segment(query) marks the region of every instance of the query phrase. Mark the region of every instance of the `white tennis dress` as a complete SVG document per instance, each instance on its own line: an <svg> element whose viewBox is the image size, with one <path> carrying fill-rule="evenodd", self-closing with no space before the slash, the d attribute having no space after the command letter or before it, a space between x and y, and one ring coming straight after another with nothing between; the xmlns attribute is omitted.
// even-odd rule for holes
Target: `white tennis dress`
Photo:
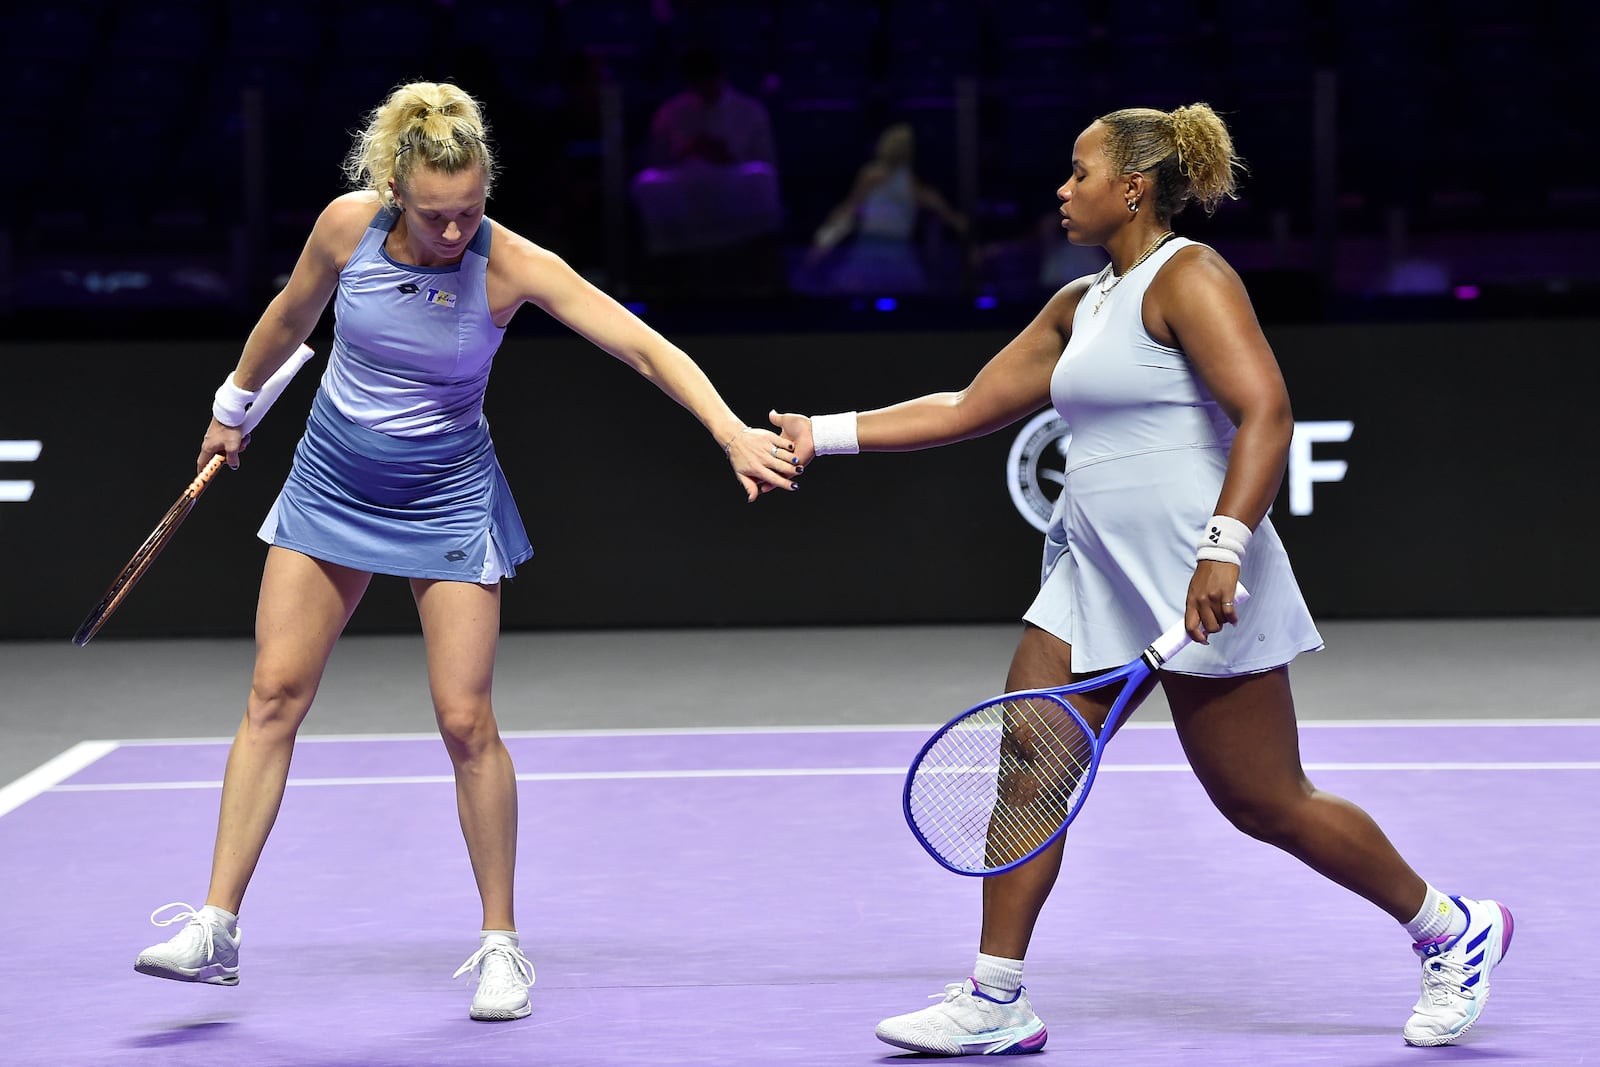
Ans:
<svg viewBox="0 0 1600 1067"><path fill-rule="evenodd" d="M1175 253L1194 242L1174 238L1109 291L1096 314L1100 291L1092 285L1075 310L1071 337L1052 375L1051 402L1070 428L1064 484L1046 535L1041 588L1024 619L1072 645L1072 671L1080 673L1121 666L1182 617L1202 532L1218 501L1235 429L1180 350L1157 343L1142 326L1142 305L1146 288ZM1221 677L1257 672L1285 664L1301 652L1320 650L1323 644L1270 519L1264 517L1248 547L1239 578L1253 596L1238 609L1239 622L1210 637L1210 645L1192 644L1171 659L1167 669L1180 673Z"/></svg>

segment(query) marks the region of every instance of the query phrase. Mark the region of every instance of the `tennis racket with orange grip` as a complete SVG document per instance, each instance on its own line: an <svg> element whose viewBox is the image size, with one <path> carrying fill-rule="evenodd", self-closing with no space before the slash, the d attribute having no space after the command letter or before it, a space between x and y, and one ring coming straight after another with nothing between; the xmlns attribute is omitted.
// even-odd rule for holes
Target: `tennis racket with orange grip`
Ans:
<svg viewBox="0 0 1600 1067"><path fill-rule="evenodd" d="M171 540L215 474L225 464L225 456L218 454L198 473L141 545L73 635L72 643L80 647L87 645L116 610ZM241 429L246 435L254 429L294 376L314 352L303 343L295 352L264 384L247 411Z"/></svg>

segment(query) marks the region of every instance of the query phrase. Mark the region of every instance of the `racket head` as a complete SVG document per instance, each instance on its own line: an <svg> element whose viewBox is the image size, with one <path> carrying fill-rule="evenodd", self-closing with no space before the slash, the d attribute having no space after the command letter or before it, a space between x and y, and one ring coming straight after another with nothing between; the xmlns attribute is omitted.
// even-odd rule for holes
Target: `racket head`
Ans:
<svg viewBox="0 0 1600 1067"><path fill-rule="evenodd" d="M990 877L1022 865L1059 838L1082 805L1098 765L1100 748L1094 731L1059 689L1007 693L966 710L935 732L914 758L903 789L903 811L914 836L936 861L955 874Z"/></svg>
<svg viewBox="0 0 1600 1067"><path fill-rule="evenodd" d="M173 537L193 507L196 497L186 493L172 508L133 555L103 596L79 626L72 639L73 644L83 648L95 636L146 572Z"/></svg>
<svg viewBox="0 0 1600 1067"><path fill-rule="evenodd" d="M223 456L213 458L188 486L142 543L96 605L85 618L72 637L72 643L80 648L87 645L105 624L175 535L216 472L223 464Z"/></svg>

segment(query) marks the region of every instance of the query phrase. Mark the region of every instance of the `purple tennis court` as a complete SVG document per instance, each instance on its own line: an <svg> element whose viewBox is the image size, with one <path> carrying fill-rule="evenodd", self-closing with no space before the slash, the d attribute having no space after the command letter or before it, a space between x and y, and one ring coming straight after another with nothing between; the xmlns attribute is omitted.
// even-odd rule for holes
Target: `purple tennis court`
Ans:
<svg viewBox="0 0 1600 1067"><path fill-rule="evenodd" d="M166 935L145 921L159 904L203 898L226 744L218 740L84 743L18 783L0 820L6 958L0 980L7 1064L868 1064L914 1059L874 1040L877 1019L921 1006L969 967L976 941L978 881L948 874L919 850L899 815L902 772L928 727L902 726L515 733L507 737L520 777L519 928L538 973L530 1019L492 1026L467 1019L470 984L449 977L474 948L479 915L454 809L449 764L436 737L307 737L299 747L281 817L243 910L242 983L235 989L162 982L132 972L137 951ZM1572 972L1600 949L1589 907L1600 851L1585 814L1600 787L1600 720L1307 724L1303 755L1315 781L1366 806L1426 876L1447 891L1500 898L1516 911L1518 932L1481 1023L1455 1048L1407 1049L1398 1033L1416 993L1416 967L1402 930L1368 905L1223 823L1188 772L1169 724L1136 723L1119 736L1034 941L1026 978L1051 1037L1041 1062L1383 1064L1434 1062L1579 1063L1592 1053L1592 996Z"/></svg>

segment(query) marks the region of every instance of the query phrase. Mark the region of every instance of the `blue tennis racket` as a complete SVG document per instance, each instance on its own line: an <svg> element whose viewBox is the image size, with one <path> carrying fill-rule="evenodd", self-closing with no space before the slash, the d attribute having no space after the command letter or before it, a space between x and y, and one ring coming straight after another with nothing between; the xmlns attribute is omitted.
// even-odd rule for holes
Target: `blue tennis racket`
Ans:
<svg viewBox="0 0 1600 1067"><path fill-rule="evenodd" d="M1022 865L1057 840L1081 811L1094 780L1107 742L1133 706L1133 698L1142 683L1193 640L1179 621L1125 666L1072 685L1002 694L966 710L945 724L922 746L907 775L903 797L904 814L915 837L940 864L959 875L991 876ZM1071 702L1074 694L1116 694L1098 735ZM1250 594L1241 584L1236 588L1234 604L1242 608Z"/></svg>

